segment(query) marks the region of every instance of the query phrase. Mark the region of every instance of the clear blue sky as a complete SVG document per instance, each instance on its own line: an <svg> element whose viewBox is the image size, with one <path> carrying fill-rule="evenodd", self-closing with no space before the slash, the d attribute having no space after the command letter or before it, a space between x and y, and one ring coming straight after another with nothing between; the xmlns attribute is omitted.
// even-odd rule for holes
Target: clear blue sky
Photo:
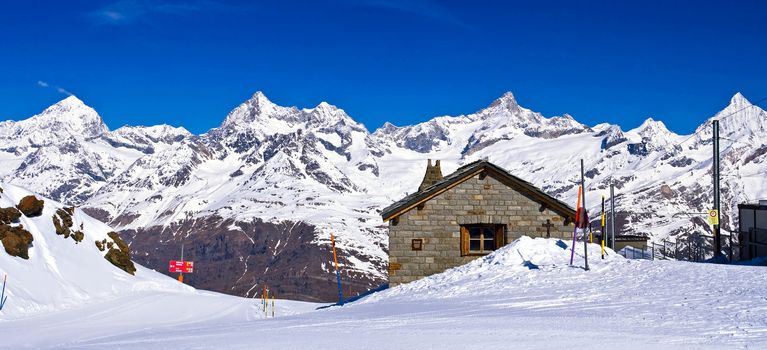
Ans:
<svg viewBox="0 0 767 350"><path fill-rule="evenodd" d="M619 123L626 129L638 126L648 115L664 121L674 132L688 133L727 103L737 90L753 101L767 96L767 1L606 1L495 1L361 0L252 2L140 0L123 0L114 2L18 1L4 3L0 16L0 119L25 119L62 98L68 90L98 110L109 126L166 124L181 125L198 134L220 124L227 112L260 89L277 104L311 107L324 100L342 108L373 131L387 121L402 125L420 122L437 115L470 113L485 106L506 91L512 91L522 105L550 116L568 113L588 125L604 122Z"/></svg>

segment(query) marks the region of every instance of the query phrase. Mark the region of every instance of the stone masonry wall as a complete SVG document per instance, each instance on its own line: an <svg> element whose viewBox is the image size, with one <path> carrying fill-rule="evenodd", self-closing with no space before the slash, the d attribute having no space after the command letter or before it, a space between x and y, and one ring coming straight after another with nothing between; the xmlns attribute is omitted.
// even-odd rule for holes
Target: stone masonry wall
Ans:
<svg viewBox="0 0 767 350"><path fill-rule="evenodd" d="M554 226L551 229L551 238L568 238L572 236L573 224L564 225L565 218L548 209L540 213L541 204L508 187L491 176L487 176L481 180L476 176L427 201L421 210L414 208L400 215L398 224L394 225L389 221L389 282L390 286L413 281L466 263L478 256L461 256L460 245L460 224L506 224L506 243L510 242L523 235L534 237L546 237L546 228L542 226L548 218ZM410 242L416 238L423 239L422 251L412 251Z"/></svg>

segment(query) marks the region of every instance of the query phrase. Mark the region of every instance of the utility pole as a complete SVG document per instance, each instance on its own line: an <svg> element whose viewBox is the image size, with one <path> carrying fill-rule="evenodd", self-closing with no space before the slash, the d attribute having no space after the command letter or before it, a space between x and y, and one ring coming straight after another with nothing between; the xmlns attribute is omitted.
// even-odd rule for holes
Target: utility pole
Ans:
<svg viewBox="0 0 767 350"><path fill-rule="evenodd" d="M586 190L584 176L584 162L581 158L581 177L582 197L581 199L583 211L582 221L582 225L588 216L585 201L585 194ZM584 225L583 237L584 245L584 250L585 270L587 271L589 270L588 259L588 238L586 234L585 227Z"/></svg>
<svg viewBox="0 0 767 350"><path fill-rule="evenodd" d="M716 210L717 220L717 224L713 225L714 243L714 261L721 257L721 240L719 220L720 220L720 163L719 140L719 121L714 119L713 123L713 168L712 173L713 177L714 197L714 210Z"/></svg>
<svg viewBox="0 0 767 350"><path fill-rule="evenodd" d="M611 249L615 251L615 210L614 189L614 185L611 180L610 187L611 209Z"/></svg>

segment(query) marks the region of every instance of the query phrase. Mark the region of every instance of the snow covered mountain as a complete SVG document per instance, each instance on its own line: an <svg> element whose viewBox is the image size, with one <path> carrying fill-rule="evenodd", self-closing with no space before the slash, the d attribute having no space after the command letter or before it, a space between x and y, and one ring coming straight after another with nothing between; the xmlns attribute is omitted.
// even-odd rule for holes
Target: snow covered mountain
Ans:
<svg viewBox="0 0 767 350"><path fill-rule="evenodd" d="M377 211L418 188L428 158L441 160L446 175L462 164L484 157L568 203L575 201L580 157L585 159L588 192L587 205L595 210L610 181L616 183L618 223L621 232L648 235L656 242L702 236L709 230L700 213L711 207L711 118L692 135L675 135L662 122L649 119L636 129L625 131L615 124L583 125L567 114L549 118L520 106L512 94L507 92L484 109L464 116L441 116L413 126L398 127L388 123L372 133L339 108L323 102L311 109L275 105L260 91L230 112L220 126L202 135L192 135L181 127L124 127L110 132L97 113L72 96L27 120L0 123L0 175L6 181L26 186L63 202L82 206L88 213L120 230L131 244L136 261L160 269L179 254L181 244L203 270L190 281L194 286L252 297L257 284L268 282L282 295L307 300L331 300L335 294L328 235L335 232L351 294L376 286L386 280L387 238ZM763 176L767 171L767 113L737 93L726 107L713 118L720 119L722 142L722 194L724 229L735 228L734 210L737 203L767 197Z"/></svg>

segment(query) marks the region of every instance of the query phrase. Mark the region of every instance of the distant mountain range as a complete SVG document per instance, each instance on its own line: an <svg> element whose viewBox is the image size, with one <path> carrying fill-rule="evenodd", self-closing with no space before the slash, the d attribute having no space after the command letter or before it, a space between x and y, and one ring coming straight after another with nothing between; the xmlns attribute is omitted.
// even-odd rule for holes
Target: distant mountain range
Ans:
<svg viewBox="0 0 767 350"><path fill-rule="evenodd" d="M268 282L281 297L308 300L333 300L335 289L329 245L329 233L336 233L346 283L353 294L386 282L387 232L378 211L418 187L428 159L442 159L442 168L447 173L468 162L484 157L574 206L581 157L585 160L589 207L595 211L611 180L616 185L619 232L647 235L655 241L682 239L709 231L702 212L712 207L711 159L712 155L710 119L690 135L678 135L668 130L662 122L648 119L638 128L626 131L613 124L583 125L569 115L548 118L519 105L511 93L504 94L486 108L469 115L437 117L417 125L399 127L388 123L372 133L342 110L324 102L311 109L277 106L259 91L228 114L221 125L199 136L172 126L127 126L110 131L96 112L72 95L27 120L0 122L0 176L7 181L80 208L119 230L130 243L136 262L164 272L168 260L178 257L183 242L187 258L195 260L199 271L189 281L197 287L252 297L256 286ZM738 93L716 117L721 123L722 206L724 229L736 228L736 204L767 197L767 113Z"/></svg>

